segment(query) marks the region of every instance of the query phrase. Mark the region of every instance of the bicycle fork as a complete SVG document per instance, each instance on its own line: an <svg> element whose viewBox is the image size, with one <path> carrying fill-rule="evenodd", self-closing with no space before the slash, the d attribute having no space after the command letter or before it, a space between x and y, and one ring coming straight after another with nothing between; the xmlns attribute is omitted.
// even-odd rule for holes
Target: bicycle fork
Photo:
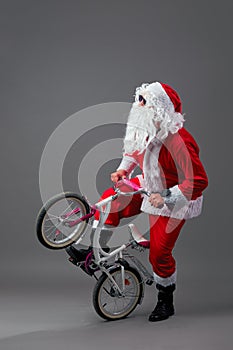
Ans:
<svg viewBox="0 0 233 350"><path fill-rule="evenodd" d="M122 288L120 288L118 284L113 277L110 270L115 269L116 265L113 265L112 268L109 269L102 266L100 268L109 278L113 285L116 289L120 296L124 296L125 289L126 285L125 274L125 267L123 263L120 262L123 261L123 255L121 250L118 254L119 258L115 261L118 263L119 263L121 270L121 282Z"/></svg>

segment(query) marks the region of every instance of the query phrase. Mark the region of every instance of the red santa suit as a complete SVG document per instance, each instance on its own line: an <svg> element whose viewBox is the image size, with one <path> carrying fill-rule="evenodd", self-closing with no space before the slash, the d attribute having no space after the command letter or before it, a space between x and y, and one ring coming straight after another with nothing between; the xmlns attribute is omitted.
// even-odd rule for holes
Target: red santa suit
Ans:
<svg viewBox="0 0 233 350"><path fill-rule="evenodd" d="M143 152L134 151L133 153L125 153L118 169L124 169L129 176L137 165L141 168L143 174L131 180L151 192L157 192L161 193L164 189L169 189L169 195L165 198L165 202L163 208L157 208L151 205L147 196L134 195L130 202L128 197L120 198L112 203L111 212L105 224L117 226L121 218L135 215L142 211L149 214L150 228L150 260L154 273L155 282L165 287L176 282L176 264L172 252L173 248L186 219L198 216L201 212L203 198L202 193L208 183L207 176L203 166L199 158L199 149L197 144L189 132L183 126L183 122L175 124L175 129L171 127L165 138L162 139L157 135L151 138ZM175 91L165 84L158 83L154 83L143 87L148 102L148 96L157 97L162 90L162 100L163 108L170 106L168 110L178 114L178 118L181 111L181 103L179 98ZM108 189L101 198L105 198L114 193L113 189ZM138 93L143 93L141 88ZM98 220L98 213L96 217Z"/></svg>

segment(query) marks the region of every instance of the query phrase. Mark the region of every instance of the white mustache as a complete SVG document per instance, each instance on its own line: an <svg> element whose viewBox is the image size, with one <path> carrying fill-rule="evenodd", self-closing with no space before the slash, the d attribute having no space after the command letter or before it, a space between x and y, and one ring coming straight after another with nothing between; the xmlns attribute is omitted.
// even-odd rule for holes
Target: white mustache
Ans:
<svg viewBox="0 0 233 350"><path fill-rule="evenodd" d="M155 126L155 118L153 109L151 109L135 105L133 105L129 115L124 142L124 151L127 153L132 153L135 151L143 152L151 141L156 135L157 130Z"/></svg>

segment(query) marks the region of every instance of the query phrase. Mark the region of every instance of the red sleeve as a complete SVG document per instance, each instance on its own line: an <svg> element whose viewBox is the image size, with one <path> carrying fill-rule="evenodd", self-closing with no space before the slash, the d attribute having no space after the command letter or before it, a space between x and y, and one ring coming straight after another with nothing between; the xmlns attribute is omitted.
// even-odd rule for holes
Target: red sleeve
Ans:
<svg viewBox="0 0 233 350"><path fill-rule="evenodd" d="M128 156L134 158L137 162L138 155L138 151L134 151L134 152L130 154L128 153L124 153L124 156Z"/></svg>
<svg viewBox="0 0 233 350"><path fill-rule="evenodd" d="M136 151L131 154L124 154L124 155L134 158L134 159L137 163L138 165L141 169L142 171L143 167L143 162L145 151L141 153L140 153L137 151Z"/></svg>
<svg viewBox="0 0 233 350"><path fill-rule="evenodd" d="M187 199L195 199L201 195L203 191L208 185L208 180L207 175L199 157L199 151L197 147L191 143L181 142L176 152L175 157L178 169L179 179L182 179L178 186L181 191Z"/></svg>

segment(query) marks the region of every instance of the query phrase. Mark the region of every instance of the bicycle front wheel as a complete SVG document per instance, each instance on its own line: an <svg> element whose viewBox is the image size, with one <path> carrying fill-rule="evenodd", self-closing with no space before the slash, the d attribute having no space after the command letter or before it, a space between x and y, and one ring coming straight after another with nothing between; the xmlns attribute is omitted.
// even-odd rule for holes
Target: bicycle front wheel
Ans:
<svg viewBox="0 0 233 350"><path fill-rule="evenodd" d="M37 237L41 244L50 249L62 249L67 247L77 241L82 235L88 223L88 220L79 220L84 216L89 213L89 205L84 199L84 198L74 193L67 192L58 195L52 198L43 206L38 215L36 222L36 227Z"/></svg>
<svg viewBox="0 0 233 350"><path fill-rule="evenodd" d="M99 279L94 289L93 294L93 303L95 310L100 317L107 320L118 320L127 317L136 307L140 302L143 295L143 289L142 280L140 274L134 268L130 267L124 269L124 276L122 273L121 267L117 267L110 272L112 278L114 279L115 283L104 273ZM122 292L119 292L115 284L116 283ZM125 287L123 291L123 282Z"/></svg>

